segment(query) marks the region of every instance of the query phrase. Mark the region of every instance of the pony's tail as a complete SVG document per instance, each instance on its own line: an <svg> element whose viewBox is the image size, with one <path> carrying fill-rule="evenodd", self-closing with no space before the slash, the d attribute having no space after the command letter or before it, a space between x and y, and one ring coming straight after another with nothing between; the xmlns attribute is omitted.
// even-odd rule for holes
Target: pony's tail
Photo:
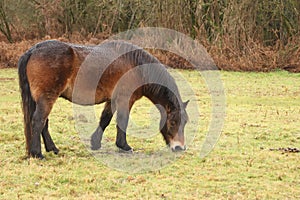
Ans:
<svg viewBox="0 0 300 200"><path fill-rule="evenodd" d="M31 49L21 56L18 63L18 67L19 83L22 101L22 106L24 117L24 130L26 142L26 147L27 155L30 156L30 144L32 135L31 122L33 114L36 108L36 103L33 99L31 93L26 70L28 62L32 53L32 49Z"/></svg>

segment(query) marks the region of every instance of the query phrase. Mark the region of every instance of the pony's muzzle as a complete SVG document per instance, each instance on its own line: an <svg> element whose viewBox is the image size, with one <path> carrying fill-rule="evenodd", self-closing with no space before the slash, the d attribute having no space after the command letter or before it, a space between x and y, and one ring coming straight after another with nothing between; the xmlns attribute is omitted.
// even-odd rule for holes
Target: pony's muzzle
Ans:
<svg viewBox="0 0 300 200"><path fill-rule="evenodd" d="M186 145L185 145L178 141L171 141L170 143L170 147L173 152L178 152L187 150L186 149Z"/></svg>
<svg viewBox="0 0 300 200"><path fill-rule="evenodd" d="M176 146L173 148L172 149L173 152L178 152L185 151L186 150L186 146L184 144L183 148L182 146Z"/></svg>

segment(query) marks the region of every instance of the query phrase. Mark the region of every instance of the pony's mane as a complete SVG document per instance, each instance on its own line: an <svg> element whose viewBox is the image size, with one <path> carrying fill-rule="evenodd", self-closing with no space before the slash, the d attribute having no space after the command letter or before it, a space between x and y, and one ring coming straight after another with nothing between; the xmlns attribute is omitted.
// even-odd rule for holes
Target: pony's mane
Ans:
<svg viewBox="0 0 300 200"><path fill-rule="evenodd" d="M109 43L114 47L115 51L120 52L127 52L126 54L122 55L124 59L129 61L136 66L139 66L138 70L140 75L143 79L143 82L148 84L143 86L147 93L150 93L155 96L159 98L167 98L166 100L170 103L173 108L180 109L182 102L177 86L173 77L169 73L166 68L159 60L149 53L140 47L134 45L123 41L110 41Z"/></svg>

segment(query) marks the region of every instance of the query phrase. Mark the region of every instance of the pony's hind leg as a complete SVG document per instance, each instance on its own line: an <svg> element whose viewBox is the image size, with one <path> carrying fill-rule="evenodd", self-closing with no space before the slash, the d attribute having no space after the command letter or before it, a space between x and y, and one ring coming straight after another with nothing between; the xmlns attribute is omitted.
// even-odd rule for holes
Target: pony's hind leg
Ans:
<svg viewBox="0 0 300 200"><path fill-rule="evenodd" d="M30 146L30 155L33 157L43 159L44 157L41 152L41 143L40 136L46 124L48 117L49 114L51 110L55 100L51 100L48 98L39 98L36 105L36 109L33 115L32 122L32 136Z"/></svg>
<svg viewBox="0 0 300 200"><path fill-rule="evenodd" d="M56 154L58 154L59 151L55 145L50 135L48 128L48 124L49 120L47 118L46 123L42 131L42 137L44 142L45 148L47 152L53 151Z"/></svg>
<svg viewBox="0 0 300 200"><path fill-rule="evenodd" d="M113 110L111 106L111 102L109 101L110 102L106 102L104 109L102 112L98 128L96 130L92 135L91 138L91 149L93 150L97 150L101 148L101 142L103 134L104 131L111 121L112 118L115 111L116 110Z"/></svg>

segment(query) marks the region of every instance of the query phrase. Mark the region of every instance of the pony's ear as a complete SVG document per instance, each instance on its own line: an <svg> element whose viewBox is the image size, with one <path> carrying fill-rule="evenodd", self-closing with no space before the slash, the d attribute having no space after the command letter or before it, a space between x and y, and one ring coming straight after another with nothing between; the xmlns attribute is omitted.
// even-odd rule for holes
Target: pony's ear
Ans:
<svg viewBox="0 0 300 200"><path fill-rule="evenodd" d="M190 100L185 101L187 102L183 102L183 106L185 110Z"/></svg>

